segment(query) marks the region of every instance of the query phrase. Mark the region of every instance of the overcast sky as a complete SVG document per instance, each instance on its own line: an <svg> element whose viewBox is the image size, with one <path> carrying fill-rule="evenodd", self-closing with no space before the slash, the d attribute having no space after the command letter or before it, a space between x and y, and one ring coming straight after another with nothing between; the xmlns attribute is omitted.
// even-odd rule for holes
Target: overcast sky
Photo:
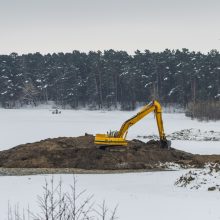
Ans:
<svg viewBox="0 0 220 220"><path fill-rule="evenodd" d="M187 48L191 50L206 52L212 49L220 50L220 0L0 0L0 54L8 54L12 52L22 53L35 52L49 53L56 52L70 52L73 50L78 50L87 52L90 50L103 50L108 49L125 50L132 54L138 49L142 51L146 49L153 51L161 51L166 48L173 49Z"/></svg>

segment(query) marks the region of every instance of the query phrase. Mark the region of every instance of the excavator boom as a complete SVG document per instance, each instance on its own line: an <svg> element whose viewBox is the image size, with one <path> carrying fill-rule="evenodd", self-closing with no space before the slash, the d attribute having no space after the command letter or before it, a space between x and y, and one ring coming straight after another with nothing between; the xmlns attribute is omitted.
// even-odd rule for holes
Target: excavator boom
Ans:
<svg viewBox="0 0 220 220"><path fill-rule="evenodd" d="M152 101L152 102L145 106L134 116L124 122L118 132L112 132L105 134L96 134L95 139L95 144L104 145L122 146L126 146L127 145L126 138L127 133L129 128L133 125L135 124L143 118L150 113L154 111L156 116L157 126L158 128L161 145L161 147L165 148L169 148L170 144L170 142L166 140L166 136L165 136L162 118L162 109L158 101Z"/></svg>

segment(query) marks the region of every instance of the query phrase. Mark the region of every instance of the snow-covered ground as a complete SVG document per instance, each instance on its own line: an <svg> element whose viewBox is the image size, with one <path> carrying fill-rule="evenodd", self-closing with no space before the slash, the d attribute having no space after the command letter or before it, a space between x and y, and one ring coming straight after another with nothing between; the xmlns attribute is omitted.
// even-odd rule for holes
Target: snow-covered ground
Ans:
<svg viewBox="0 0 220 220"><path fill-rule="evenodd" d="M143 220L147 219L156 220L166 219L173 220L179 220L194 219L205 220L209 219L216 220L220 218L219 206L220 202L220 192L215 191L213 192L202 190L192 190L185 188L175 186L174 183L179 176L187 171L171 171L169 172L154 172L122 174L82 175L77 175L78 183L78 190L87 189L88 194L94 194L94 198L97 203L101 203L104 199L108 207L112 209L118 204L118 218L124 220ZM10 200L11 204L13 204L19 201L20 208L29 206L37 212L36 203L36 194L42 194L42 184L44 186L45 176L25 176L23 177L1 177L0 198L0 205L1 209L0 216L2 220L7 213L7 200ZM72 175L62 175L62 180L67 188L73 181ZM55 177L58 182L60 176L56 175ZM50 179L49 174L46 178Z"/></svg>
<svg viewBox="0 0 220 220"><path fill-rule="evenodd" d="M167 139L174 140L182 140L199 141L220 141L220 132L210 131L202 131L199 129L194 129L190 128L192 129L185 129L171 133L166 135ZM154 135L150 136L143 136L143 138L154 139L159 139L158 135Z"/></svg>
<svg viewBox="0 0 220 220"><path fill-rule="evenodd" d="M215 190L220 191L220 168L219 164L209 163L203 168L205 169L192 169L187 173L178 178L174 185L176 185L180 187L186 187L190 189L199 189L213 191Z"/></svg>
<svg viewBox="0 0 220 220"><path fill-rule="evenodd" d="M214 220L220 219L220 213L219 209L220 199L220 193L217 191L210 192L206 190L192 190L188 188L178 187L173 183L182 175L188 172L187 170L182 170L178 171L153 172L122 174L85 174L77 175L79 189L87 189L88 193L95 195L95 200L100 203L104 198L110 208L114 208L115 205L119 204L118 213L119 219L126 220L132 220L136 219L140 220L149 219L154 220L167 219L171 220L178 219L196 219L205 220L210 219ZM62 114L54 115L48 109L26 110L28 109L14 110L10 110L0 109L0 132L1 136L0 141L0 149L3 150L23 143L32 142L51 137L84 135L85 132L93 134L98 133L104 133L109 130L115 130L119 129L122 123L137 112L125 112L115 111L111 112L91 111L76 111L68 110L62 111ZM6 219L7 215L7 206L9 201L13 204L19 203L21 207L27 207L27 203L36 210L36 195L41 194L45 178L51 179L51 175L40 175L36 176L9 177L7 176L0 176L0 219ZM201 122L187 118L182 114L163 114L165 132L168 134L185 129L199 129L203 131L211 131L220 132L220 122ZM172 146L182 150L186 150L193 153L212 154L216 153L220 154L220 141L196 141L172 140ZM157 129L153 113L129 129L128 139L134 139L138 136L153 135L157 135ZM72 183L72 175L61 175L63 182L66 187ZM56 180L60 178L60 175L55 175Z"/></svg>

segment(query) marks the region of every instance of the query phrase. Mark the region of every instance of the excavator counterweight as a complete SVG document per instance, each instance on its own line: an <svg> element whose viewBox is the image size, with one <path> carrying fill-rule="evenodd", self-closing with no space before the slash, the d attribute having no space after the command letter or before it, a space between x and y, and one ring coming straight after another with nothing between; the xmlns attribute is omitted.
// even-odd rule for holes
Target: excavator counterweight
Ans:
<svg viewBox="0 0 220 220"><path fill-rule="evenodd" d="M155 100L150 103L142 108L137 114L124 122L121 127L119 131L110 132L106 134L96 134L95 139L95 144L101 145L120 146L127 146L126 136L129 128L133 125L135 124L148 114L154 111L155 113L160 140L160 144L162 148L168 148L171 146L171 142L167 140L164 131L163 123L162 118L162 109L159 103L159 102L155 101Z"/></svg>

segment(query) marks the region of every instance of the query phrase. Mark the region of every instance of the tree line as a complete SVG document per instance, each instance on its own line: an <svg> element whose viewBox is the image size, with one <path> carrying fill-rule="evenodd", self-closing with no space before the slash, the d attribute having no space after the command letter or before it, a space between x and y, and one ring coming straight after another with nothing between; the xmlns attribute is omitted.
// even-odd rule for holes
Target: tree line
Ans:
<svg viewBox="0 0 220 220"><path fill-rule="evenodd" d="M35 105L52 101L63 107L69 106L73 108L79 108L86 107L91 109L100 108L119 108L123 110L130 110L135 108L138 103L145 103L149 100L156 99L165 104L177 104L183 107L201 102L219 102L220 98L220 55L217 50L213 50L206 54L185 49L179 50L171 50L167 49L161 52L153 52L146 50L143 52L137 50L134 55L130 55L125 51L107 50L103 52L99 51L91 51L87 53L76 51L69 53L56 53L43 55L39 53L19 55L15 53L8 55L0 55L0 102L3 107L11 108L29 104Z"/></svg>

